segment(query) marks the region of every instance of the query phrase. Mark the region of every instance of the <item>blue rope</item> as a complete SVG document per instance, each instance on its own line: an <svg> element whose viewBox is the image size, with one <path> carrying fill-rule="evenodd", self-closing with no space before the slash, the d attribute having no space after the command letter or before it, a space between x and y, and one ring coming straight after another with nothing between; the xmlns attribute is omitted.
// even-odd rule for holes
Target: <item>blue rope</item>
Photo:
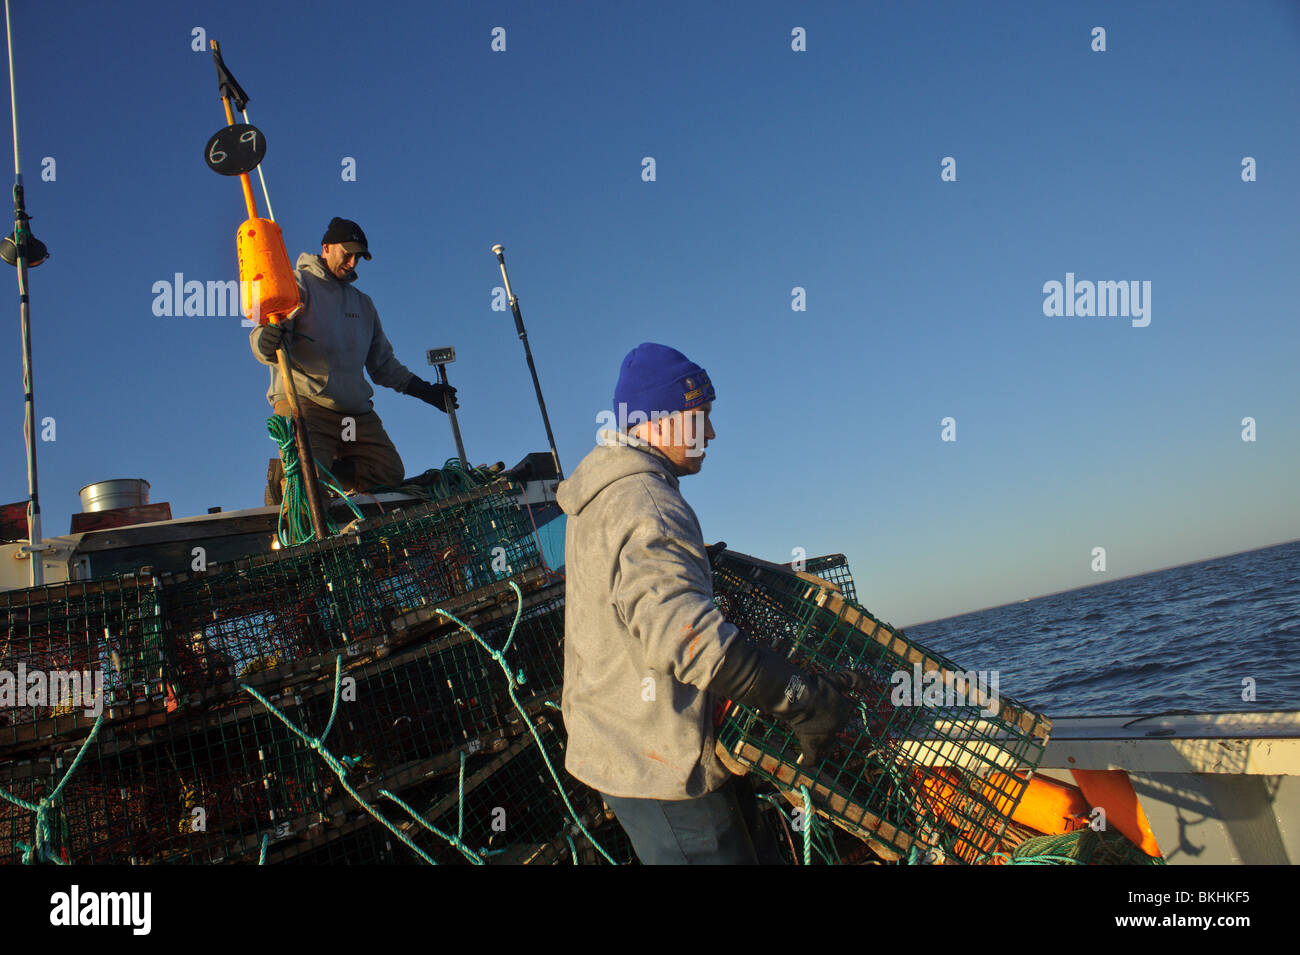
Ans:
<svg viewBox="0 0 1300 955"><path fill-rule="evenodd" d="M52 848L53 836L53 817L61 801L62 790L86 754L102 725L104 718L102 712L97 718L89 734L71 764L54 790L34 804L12 795L0 788L0 796L15 805L34 813L36 817L33 844L29 845L20 841L15 843L16 847L23 850L22 862L29 865L38 862L46 862L62 865L66 864Z"/></svg>

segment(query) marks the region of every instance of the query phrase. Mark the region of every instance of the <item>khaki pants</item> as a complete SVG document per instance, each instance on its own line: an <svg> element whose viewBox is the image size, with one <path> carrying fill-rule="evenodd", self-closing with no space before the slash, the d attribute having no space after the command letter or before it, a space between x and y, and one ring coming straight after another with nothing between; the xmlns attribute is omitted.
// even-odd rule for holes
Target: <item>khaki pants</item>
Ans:
<svg viewBox="0 0 1300 955"><path fill-rule="evenodd" d="M401 483L405 475L404 465L375 411L343 414L321 406L308 399L300 398L299 404L306 422L314 457L332 472L346 491L369 491L378 486L394 486ZM277 401L274 407L274 414L291 416L287 401Z"/></svg>

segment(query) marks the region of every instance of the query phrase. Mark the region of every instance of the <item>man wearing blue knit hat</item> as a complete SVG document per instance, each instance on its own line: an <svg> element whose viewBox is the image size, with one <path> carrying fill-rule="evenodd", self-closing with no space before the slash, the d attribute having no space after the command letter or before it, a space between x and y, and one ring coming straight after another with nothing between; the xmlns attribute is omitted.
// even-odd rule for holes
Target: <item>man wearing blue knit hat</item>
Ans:
<svg viewBox="0 0 1300 955"><path fill-rule="evenodd" d="M711 562L696 515L680 494L679 478L700 472L708 443L716 437L710 418L716 391L706 371L674 348L645 342L625 356L614 393L613 410L600 416L620 426L600 432L597 445L557 490L557 501L567 515L565 661L562 711L568 734L566 770L601 793L626 830L642 863L730 864L769 861L751 811L716 754L713 714L717 698L728 698L758 708L792 724L807 763L818 762L854 709L842 691L854 688L862 677L852 672L826 676L803 671L726 622L713 602Z"/></svg>

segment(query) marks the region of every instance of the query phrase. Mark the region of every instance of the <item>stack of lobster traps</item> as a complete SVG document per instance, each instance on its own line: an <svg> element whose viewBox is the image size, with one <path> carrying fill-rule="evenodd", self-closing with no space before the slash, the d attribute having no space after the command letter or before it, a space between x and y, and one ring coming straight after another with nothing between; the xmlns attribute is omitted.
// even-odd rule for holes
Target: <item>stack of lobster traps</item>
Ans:
<svg viewBox="0 0 1300 955"><path fill-rule="evenodd" d="M338 537L191 573L138 575L65 583L0 595L0 686L0 861L136 864L241 862L256 863L559 862L590 858L599 851L588 836L609 841L624 862L630 854L618 826L609 825L599 796L563 773L563 727L557 709L562 672L563 580L545 566L532 520L508 482L500 481L436 503L410 507L363 523Z"/></svg>

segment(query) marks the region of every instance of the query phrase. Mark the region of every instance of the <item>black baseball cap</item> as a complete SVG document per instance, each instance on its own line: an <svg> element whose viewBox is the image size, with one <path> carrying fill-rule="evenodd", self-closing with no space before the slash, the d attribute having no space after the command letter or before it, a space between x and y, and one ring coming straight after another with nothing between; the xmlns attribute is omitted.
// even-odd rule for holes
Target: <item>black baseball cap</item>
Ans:
<svg viewBox="0 0 1300 955"><path fill-rule="evenodd" d="M322 239L322 244L342 244L346 251L360 255L367 260L373 259L368 250L368 244L365 234L356 222L338 217L333 217Z"/></svg>

